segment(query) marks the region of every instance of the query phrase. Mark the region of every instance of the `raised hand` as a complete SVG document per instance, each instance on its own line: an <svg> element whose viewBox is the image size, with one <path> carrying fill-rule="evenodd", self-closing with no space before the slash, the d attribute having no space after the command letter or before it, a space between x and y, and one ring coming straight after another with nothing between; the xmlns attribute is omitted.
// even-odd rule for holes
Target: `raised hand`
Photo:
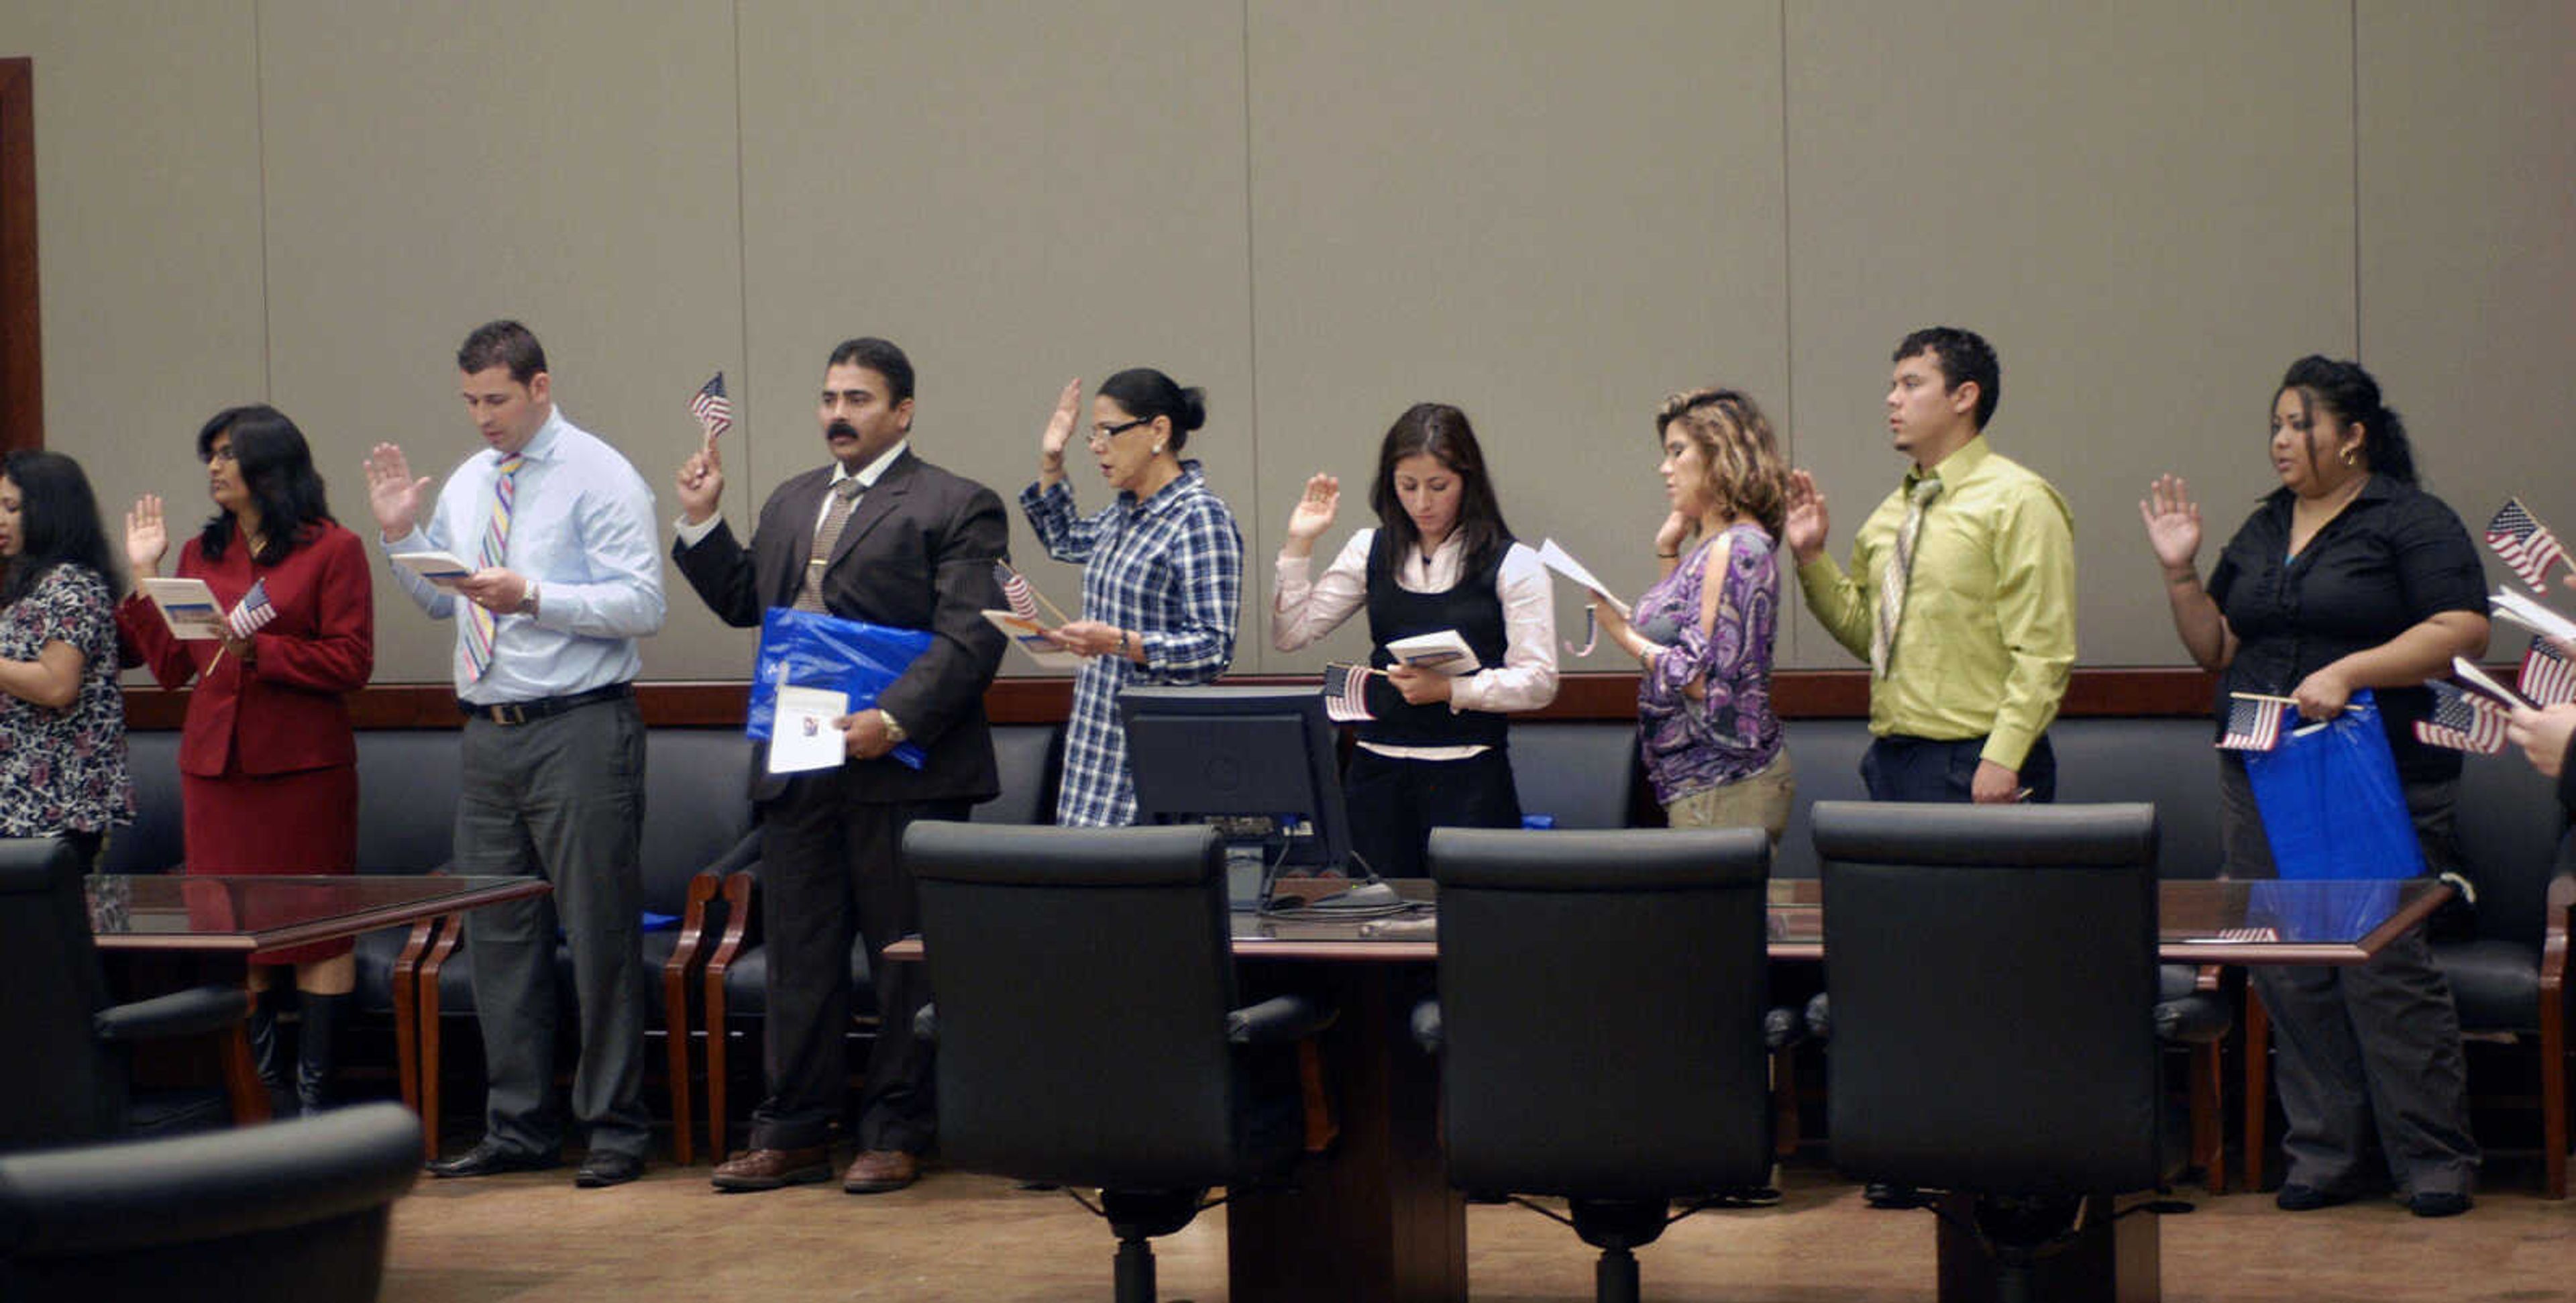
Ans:
<svg viewBox="0 0 2576 1303"><path fill-rule="evenodd" d="M1700 521L1696 517L1680 509L1670 512L1655 534L1654 547L1659 556L1678 556L1683 544L1698 531Z"/></svg>
<svg viewBox="0 0 2576 1303"><path fill-rule="evenodd" d="M1802 565L1812 562L1824 550L1830 527L1826 498L1808 471L1799 469L1789 472L1789 501L1784 520L1782 541L1790 547L1797 562Z"/></svg>
<svg viewBox="0 0 2576 1303"><path fill-rule="evenodd" d="M1310 477L1288 523L1286 536L1297 554L1303 555L1331 525L1337 514L1339 491L1337 477L1319 473Z"/></svg>
<svg viewBox="0 0 2576 1303"><path fill-rule="evenodd" d="M2151 548L2169 575L2191 568L2203 535L2199 509L2189 496L2186 482L2177 476L2161 475L2151 484L2149 496L2139 503Z"/></svg>
<svg viewBox="0 0 2576 1303"><path fill-rule="evenodd" d="M168 545L162 500L156 495L147 494L140 497L126 515L126 554L130 574L137 578L157 575Z"/></svg>
<svg viewBox="0 0 2576 1303"><path fill-rule="evenodd" d="M701 524L715 515L719 510L724 481L720 451L711 436L704 441L700 450L684 461L676 474L676 488L686 522L691 525Z"/></svg>
<svg viewBox="0 0 2576 1303"><path fill-rule="evenodd" d="M1058 402L1041 436L1040 468L1042 477L1050 483L1062 477L1065 454L1078 424L1083 382L1078 377L1068 381L1060 393Z"/></svg>
<svg viewBox="0 0 2576 1303"><path fill-rule="evenodd" d="M406 457L398 446L388 443L374 445L366 459L365 468L370 506L385 539L400 539L414 532L431 482L427 477L413 478Z"/></svg>

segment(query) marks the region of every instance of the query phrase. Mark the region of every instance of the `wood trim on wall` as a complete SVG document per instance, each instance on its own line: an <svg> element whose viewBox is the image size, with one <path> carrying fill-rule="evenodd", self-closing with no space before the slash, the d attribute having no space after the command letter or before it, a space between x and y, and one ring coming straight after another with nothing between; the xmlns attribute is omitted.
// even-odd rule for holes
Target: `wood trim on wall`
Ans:
<svg viewBox="0 0 2576 1303"><path fill-rule="evenodd" d="M43 447L42 367L38 282L36 184L32 116L32 59L22 57L0 59L0 452Z"/></svg>
<svg viewBox="0 0 2576 1303"><path fill-rule="evenodd" d="M2150 716L2208 717L2215 681L2203 671L2176 668L2076 670L2061 713L2070 716L2140 717ZM728 727L741 725L747 707L749 686L741 682L650 682L637 685L645 720L652 726ZM460 719L450 687L437 684L374 685L350 697L352 720L361 729L455 727ZM1859 718L1867 715L1868 683L1865 670L1781 671L1774 679L1774 707L1789 718ZM1632 673L1583 673L1563 676L1556 701L1526 718L1563 721L1633 721L1637 676ZM1008 678L997 680L986 696L987 712L996 724L1059 723L1070 714L1071 681L1063 678ZM185 712L186 693L131 687L126 692L129 726L143 730L179 728ZM1314 680L1301 676L1247 676L1225 680L1238 684L1307 685Z"/></svg>

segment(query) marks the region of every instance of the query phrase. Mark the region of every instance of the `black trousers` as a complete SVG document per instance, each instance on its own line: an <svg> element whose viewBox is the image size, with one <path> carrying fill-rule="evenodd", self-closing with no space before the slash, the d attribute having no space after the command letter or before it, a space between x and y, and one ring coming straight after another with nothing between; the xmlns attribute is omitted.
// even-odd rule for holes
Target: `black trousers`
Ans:
<svg viewBox="0 0 2576 1303"><path fill-rule="evenodd" d="M1892 735L1874 739L1862 758L1861 773L1873 801L1969 802L1985 737L1948 741ZM2030 791L2029 802L2046 803L2054 801L2056 769L2052 745L2044 734L2034 742L2019 771L2020 785Z"/></svg>
<svg viewBox="0 0 2576 1303"><path fill-rule="evenodd" d="M1362 748L1354 751L1344 782L1354 853L1382 877L1418 877L1428 874L1423 855L1430 830L1436 826L1519 828L1522 813L1506 748L1494 748L1461 760L1435 761L1389 757Z"/></svg>
<svg viewBox="0 0 2576 1303"><path fill-rule="evenodd" d="M931 1049L913 1035L913 1017L930 996L926 967L916 963L885 963L877 957L885 945L919 928L916 885L898 857L904 829L917 818L964 820L971 802L963 800L910 803L855 802L847 798L844 770L797 776L764 810L761 903L767 960L765 1063L769 1093L755 1111L749 1142L754 1148L798 1148L825 1144L845 1102L847 1064L843 1042L852 1018L851 949L854 939L864 942L879 1021L865 1068L856 1138L860 1148L923 1153L936 1135Z"/></svg>

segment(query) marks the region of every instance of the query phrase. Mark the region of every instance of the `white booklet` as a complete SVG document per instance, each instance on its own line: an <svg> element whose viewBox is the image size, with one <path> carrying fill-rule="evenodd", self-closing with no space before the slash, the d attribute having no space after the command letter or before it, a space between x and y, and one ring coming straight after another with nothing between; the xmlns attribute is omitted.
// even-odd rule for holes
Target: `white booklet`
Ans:
<svg viewBox="0 0 2576 1303"><path fill-rule="evenodd" d="M1598 595L1616 609L1624 619L1631 614L1630 606L1618 598L1584 566L1552 540L1544 540L1538 554L1542 564L1567 578L1578 586Z"/></svg>
<svg viewBox="0 0 2576 1303"><path fill-rule="evenodd" d="M411 571L439 588L453 592L459 581L472 575L478 568L447 552L427 551L389 554L389 559L395 564Z"/></svg>
<svg viewBox="0 0 2576 1303"><path fill-rule="evenodd" d="M1008 610L987 609L981 612L982 616L1003 634L1010 642L1042 667L1051 671L1074 672L1082 667L1083 657L1059 647L1047 637L1047 628L1038 621L1020 616Z"/></svg>
<svg viewBox="0 0 2576 1303"><path fill-rule="evenodd" d="M175 637L184 640L220 640L227 632L223 608L204 581L194 578L145 577L138 580L139 587L159 611Z"/></svg>
<svg viewBox="0 0 2576 1303"><path fill-rule="evenodd" d="M1389 655L1399 662L1417 668L1435 670L1454 677L1472 674L1482 668L1479 659L1455 629L1445 629L1391 641L1386 646Z"/></svg>
<svg viewBox="0 0 2576 1303"><path fill-rule="evenodd" d="M846 753L844 733L832 722L848 713L848 695L836 690L790 685L782 681L775 692L776 706L768 751L767 772L777 775L835 768L844 763Z"/></svg>
<svg viewBox="0 0 2576 1303"><path fill-rule="evenodd" d="M2576 644L2576 622L2529 597L2500 587L2490 598L2492 612L2545 636L2566 643Z"/></svg>

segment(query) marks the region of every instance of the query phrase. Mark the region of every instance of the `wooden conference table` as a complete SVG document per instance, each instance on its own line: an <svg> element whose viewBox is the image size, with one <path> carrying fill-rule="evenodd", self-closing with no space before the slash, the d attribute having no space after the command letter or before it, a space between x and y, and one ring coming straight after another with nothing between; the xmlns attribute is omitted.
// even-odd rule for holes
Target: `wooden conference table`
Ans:
<svg viewBox="0 0 2576 1303"><path fill-rule="evenodd" d="M100 951L180 957L193 971L182 980L204 982L243 981L250 955L259 951L343 938L551 892L551 883L533 876L90 874L85 880L88 915ZM245 1033L237 1028L224 1051L226 1084L237 1122L262 1121L269 1116L268 1097L253 1071ZM418 1107L414 1043L397 1037L405 1103ZM397 994L397 1010L409 1007Z"/></svg>
<svg viewBox="0 0 2576 1303"><path fill-rule="evenodd" d="M1411 1003L1430 992L1438 948L1430 917L1360 920L1237 913L1233 917L1233 946L1247 988L1290 986L1336 1001L1344 1016L1325 1034L1335 1096L1342 1103L1339 1141L1330 1156L1303 1167L1292 1189L1236 1191L1228 1203L1229 1298L1238 1303L1311 1299L1464 1300L1468 1279L1464 1198L1448 1186L1439 1149L1437 1062L1409 1042ZM2170 881L2160 884L2160 952L2167 962L2199 964L2357 964L2448 900L2450 889L2435 882ZM1770 954L1788 960L1823 958L1821 884L1811 878L1770 882ZM2122 1297L2154 1298L2154 1216L2121 1218ZM921 941L911 937L886 949L890 961L921 958ZM1396 884L1409 898L1429 900L1431 883L1409 879Z"/></svg>

